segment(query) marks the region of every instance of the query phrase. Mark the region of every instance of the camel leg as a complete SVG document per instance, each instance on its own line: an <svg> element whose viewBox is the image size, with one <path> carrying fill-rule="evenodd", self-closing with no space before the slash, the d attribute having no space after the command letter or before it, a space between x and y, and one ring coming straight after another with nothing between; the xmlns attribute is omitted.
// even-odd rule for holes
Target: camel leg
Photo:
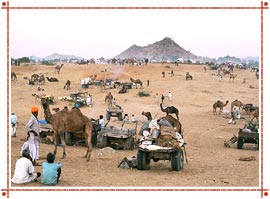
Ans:
<svg viewBox="0 0 270 199"><path fill-rule="evenodd" d="M92 125L88 124L86 125L85 126L85 131L88 145L87 150L85 156L83 156L83 158L87 158L87 161L89 161L91 156L92 149L92 145L91 141L93 128Z"/></svg>

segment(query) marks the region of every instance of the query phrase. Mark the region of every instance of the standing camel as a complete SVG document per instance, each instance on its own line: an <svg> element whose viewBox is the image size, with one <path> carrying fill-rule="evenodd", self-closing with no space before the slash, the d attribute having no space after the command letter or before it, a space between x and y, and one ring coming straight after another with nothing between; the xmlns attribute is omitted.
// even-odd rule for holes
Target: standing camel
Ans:
<svg viewBox="0 0 270 199"><path fill-rule="evenodd" d="M137 85L139 84L141 88L143 84L141 80L140 79L136 79L130 78L130 81L135 84L137 90Z"/></svg>
<svg viewBox="0 0 270 199"><path fill-rule="evenodd" d="M44 111L44 116L47 123L51 124L53 128L54 134L53 133L55 141L56 140L54 143L55 147L54 152L55 156L57 152L57 144L58 144L57 140L60 139L62 144L63 150L63 155L62 159L66 157L65 145L66 147L64 136L65 132L76 132L80 130L84 129L85 135L85 140L87 140L87 150L85 156L82 157L87 159L88 162L90 159L91 154L92 150L92 145L91 141L93 128L92 124L86 116L82 114L82 113L78 108L74 108L70 110L64 109L59 111L54 114L51 114L50 110L49 105L45 98L42 98L41 101Z"/></svg>
<svg viewBox="0 0 270 199"><path fill-rule="evenodd" d="M220 110L219 111L219 115L223 110L223 109L229 102L227 99L226 103L221 102L223 101L217 100L213 105L213 114L216 114L216 109L219 108Z"/></svg>
<svg viewBox="0 0 270 199"><path fill-rule="evenodd" d="M244 104L240 101L236 99L236 101L235 99L232 103L231 101L231 111L233 111L234 106L236 106L240 108L243 108L244 106Z"/></svg>
<svg viewBox="0 0 270 199"><path fill-rule="evenodd" d="M166 116L167 115L174 113L176 116L179 121L179 111L176 107L172 106L169 106L164 109L162 105L162 104L161 102L160 107L162 112L166 112Z"/></svg>
<svg viewBox="0 0 270 199"><path fill-rule="evenodd" d="M62 65L57 65L55 68L55 69L54 73L58 73L59 75L61 68L62 68L64 64L60 64Z"/></svg>

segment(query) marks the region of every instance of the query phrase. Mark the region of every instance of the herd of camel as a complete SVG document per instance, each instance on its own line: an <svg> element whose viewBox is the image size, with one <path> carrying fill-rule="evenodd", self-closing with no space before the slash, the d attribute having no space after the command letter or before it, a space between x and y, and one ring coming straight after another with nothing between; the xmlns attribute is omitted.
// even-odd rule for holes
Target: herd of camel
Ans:
<svg viewBox="0 0 270 199"><path fill-rule="evenodd" d="M244 110L245 110L248 115L252 116L251 122L252 121L256 118L256 119L258 123L259 113L259 107L256 107L251 104L245 104L240 101L236 99L237 100L232 101L231 104L231 112L233 111L234 107L238 107L240 110L240 108ZM217 100L213 105L213 114L216 114L217 108L219 108L219 113L220 115L223 111L223 108L228 105L229 101L227 100L225 103L219 100Z"/></svg>
<svg viewBox="0 0 270 199"><path fill-rule="evenodd" d="M44 110L44 116L47 123L52 125L54 132L54 138L55 142L54 143L55 146L54 151L55 156L57 152L57 143L59 143L59 138L61 141L63 149L63 153L62 158L66 158L66 154L65 145L66 147L64 136L64 132L76 132L84 128L86 138L87 148L85 155L83 157L89 161L91 156L92 148L92 142L94 130L94 123L97 124L95 120L91 120L81 112L79 108L75 108L69 109L65 108L60 110L53 114L51 113L48 101L44 98L41 98L41 103ZM160 103L161 111L166 113L166 116L159 119L164 119L168 121L174 129L182 135L183 133L181 124L179 120L179 112L177 108L173 106L169 106L165 108ZM152 121L152 116L150 112L142 112L142 116L143 115L147 117L148 121ZM110 101L113 97L111 94L107 97L106 95L106 100ZM172 114L176 114L177 119L170 115Z"/></svg>
<svg viewBox="0 0 270 199"><path fill-rule="evenodd" d="M85 155L83 157L89 161L91 156L92 148L92 142L94 130L94 125L96 121L91 120L81 112L79 108L65 109L59 110L53 114L51 113L48 101L44 98L41 98L41 102L44 112L45 119L47 123L51 124L54 131L54 137L55 143L54 153L56 156L57 150L57 143L60 143L56 140L60 139L62 144L63 150L63 158L67 157L66 156L64 132L76 132L84 128L86 138L87 148ZM182 125L179 119L179 110L174 106L168 106L165 108L161 102L160 107L162 112L167 114L159 119L164 119L168 121L178 134L183 135ZM255 117L258 121L259 111L259 107L248 106L248 104L243 104L240 100L236 100L231 103L231 112L234 106L236 106L245 110L248 114L253 116L252 121ZM220 114L223 110L223 108L229 103L228 99L225 103L219 100L213 104L213 114L217 114L216 113L218 107ZM31 82L41 82L45 81L44 75L39 75L35 74L31 76ZM105 100L110 106L112 103L113 97L111 93L106 96ZM148 121L151 121L153 118L150 112L143 111L142 115L146 116ZM137 80L130 78L131 82L137 85L143 86L142 80ZM59 73L64 64L55 66L55 73ZM12 72L11 76L13 80L17 79L16 74ZM186 73L187 78L192 80L192 76L188 73ZM56 79L51 79L46 77L48 81L59 81ZM67 82L65 86L70 86L70 82ZM176 114L176 118L171 115Z"/></svg>

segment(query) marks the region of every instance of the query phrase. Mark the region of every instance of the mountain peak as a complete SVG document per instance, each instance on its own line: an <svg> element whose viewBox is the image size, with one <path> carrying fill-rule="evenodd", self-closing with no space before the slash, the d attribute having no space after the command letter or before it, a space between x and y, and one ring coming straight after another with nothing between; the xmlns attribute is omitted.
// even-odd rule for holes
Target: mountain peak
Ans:
<svg viewBox="0 0 270 199"><path fill-rule="evenodd" d="M172 39L168 37L165 37L165 38L152 44L142 47L138 46L135 44L120 54L115 57L116 58L127 59L125 58L135 57L139 59L142 58L147 58L151 60L167 60L174 61L178 59L179 58L185 58L192 59L196 57L196 56L182 48Z"/></svg>

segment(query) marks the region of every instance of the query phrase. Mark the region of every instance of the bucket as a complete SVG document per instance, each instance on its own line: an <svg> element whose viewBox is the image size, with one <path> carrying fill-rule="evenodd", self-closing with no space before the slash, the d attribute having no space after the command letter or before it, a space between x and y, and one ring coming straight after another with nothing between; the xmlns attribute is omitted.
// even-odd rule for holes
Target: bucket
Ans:
<svg viewBox="0 0 270 199"><path fill-rule="evenodd" d="M154 129L152 132L152 138L157 139L159 135L160 131L158 129Z"/></svg>

